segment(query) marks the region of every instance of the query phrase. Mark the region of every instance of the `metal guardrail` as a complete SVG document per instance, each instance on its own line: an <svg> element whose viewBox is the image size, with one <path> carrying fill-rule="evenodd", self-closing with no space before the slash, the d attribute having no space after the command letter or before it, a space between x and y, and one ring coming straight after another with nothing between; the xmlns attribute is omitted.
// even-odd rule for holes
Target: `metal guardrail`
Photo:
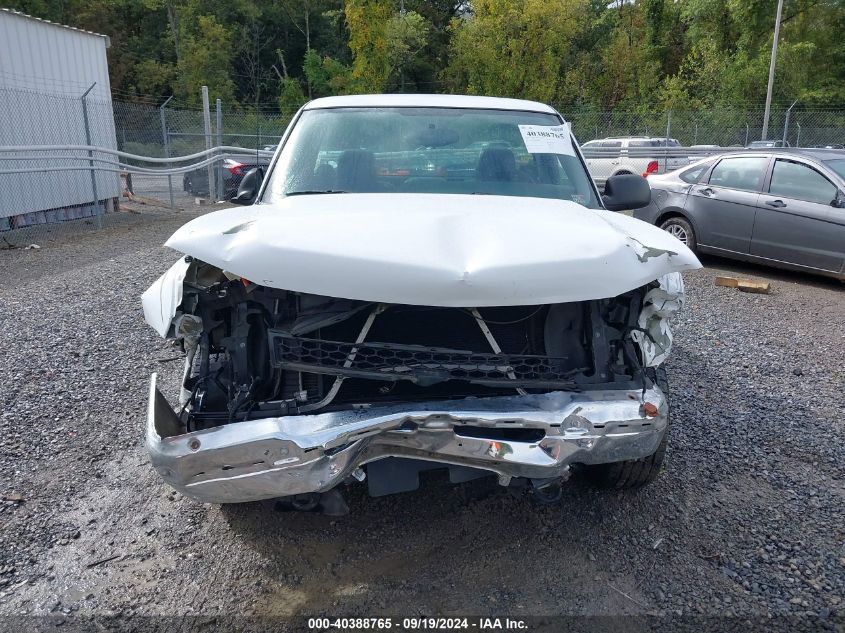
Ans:
<svg viewBox="0 0 845 633"><path fill-rule="evenodd" d="M0 161L17 161L72 160L100 163L116 167L121 171L162 175L184 173L235 156L252 155L269 158L273 156L273 151L251 149L233 146L220 146L188 155L166 158L142 156L109 148L85 145L61 145L39 146L31 145L29 146L0 146ZM140 162L161 164L180 163L208 156L205 160L185 166L167 169L151 169L123 162L92 158L87 152L94 152L126 158ZM78 168L63 166L51 168L39 167L0 170L0 174L29 173L55 170L60 171ZM28 152L57 152L59 151L86 152L85 155L48 154L13 156L7 155ZM80 168L88 171L107 169L103 167L94 168L90 163L88 167Z"/></svg>
<svg viewBox="0 0 845 633"><path fill-rule="evenodd" d="M197 171L207 178L205 168L217 164L221 168L211 170L216 178L223 179L223 160L232 159L242 162L251 157L257 162L269 162L274 152L231 145L222 145L180 156L154 157L88 144L66 144L62 145L14 145L0 146L0 246L21 246L39 242L43 235L75 225L101 227L105 217L112 218L111 212L120 208L120 198L154 207L175 208L194 205L194 195L182 191L182 178L174 185L173 176L184 175L186 180ZM40 189L49 188L56 192L54 203L43 209L29 194L34 186ZM211 200L223 187L215 187L213 181L206 186ZM91 173L90 181L73 174Z"/></svg>

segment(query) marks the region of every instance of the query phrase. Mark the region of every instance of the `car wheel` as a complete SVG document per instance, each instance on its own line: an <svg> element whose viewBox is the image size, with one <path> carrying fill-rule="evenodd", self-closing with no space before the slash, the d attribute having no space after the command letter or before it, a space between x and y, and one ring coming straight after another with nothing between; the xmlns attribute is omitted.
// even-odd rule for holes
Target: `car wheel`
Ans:
<svg viewBox="0 0 845 633"><path fill-rule="evenodd" d="M661 469L667 449L671 420L667 413L667 425L660 443L655 452L651 455L640 459L597 465L590 465L585 468L585 473L587 477L593 484L603 488L624 489L639 488L655 480ZM668 381L665 368L659 367L655 369L646 369L652 378L668 398Z"/></svg>
<svg viewBox="0 0 845 633"><path fill-rule="evenodd" d="M695 232L690 223L685 219L681 217L672 217L660 224L660 228L669 233L693 251L695 251L697 244Z"/></svg>

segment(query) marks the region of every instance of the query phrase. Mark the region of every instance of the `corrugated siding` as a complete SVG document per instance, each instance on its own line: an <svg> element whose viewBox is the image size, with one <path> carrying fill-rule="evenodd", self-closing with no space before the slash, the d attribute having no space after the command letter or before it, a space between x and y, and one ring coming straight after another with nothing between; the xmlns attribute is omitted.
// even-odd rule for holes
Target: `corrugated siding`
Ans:
<svg viewBox="0 0 845 633"><path fill-rule="evenodd" d="M87 98L92 145L117 148L108 73L105 37L71 29L0 10L0 145L26 145L85 144L85 130L80 97L93 82L97 84ZM0 175L0 218L26 213L93 203L94 197L90 171L64 171L6 175ZM120 192L119 175L101 171L96 174L97 196L100 200L118 196ZM85 166L83 162L54 160L29 161L1 160L0 169L18 169L39 166ZM108 159L109 155L97 155L96 158Z"/></svg>

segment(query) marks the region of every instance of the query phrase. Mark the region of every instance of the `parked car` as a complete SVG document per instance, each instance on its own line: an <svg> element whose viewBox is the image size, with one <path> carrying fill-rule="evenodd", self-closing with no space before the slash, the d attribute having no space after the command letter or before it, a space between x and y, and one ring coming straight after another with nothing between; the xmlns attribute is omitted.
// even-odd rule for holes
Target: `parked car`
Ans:
<svg viewBox="0 0 845 633"><path fill-rule="evenodd" d="M263 156L258 159L254 156L238 156L234 158L227 158L222 161L222 171L224 182L224 199L228 200L235 195L245 173L258 166L266 167L269 162L269 156ZM185 173L183 177L183 190L194 196L209 196L209 190L208 167L202 167L195 170Z"/></svg>
<svg viewBox="0 0 845 633"><path fill-rule="evenodd" d="M701 266L691 251L667 232L612 211L647 205L651 191L639 174L610 177L600 197L567 126L555 109L537 102L494 98L411 94L334 97L310 101L296 116L265 178L256 169L245 176L235 201L251 205L209 213L184 225L166 244L184 255L142 295L145 319L162 336L181 340L187 354L178 408L171 407L152 376L146 440L154 468L169 485L200 501L223 503L282 497L294 506L343 511L342 487L366 481L373 496L416 489L420 470L446 469L454 482L493 474L501 485L519 486L544 502L555 498L571 469L580 468L595 482L619 488L641 486L656 477L666 449L669 410L664 362L673 342L670 321L684 300L681 272Z"/></svg>
<svg viewBox="0 0 845 633"><path fill-rule="evenodd" d="M676 139L648 137L614 137L588 141L581 146L590 172L600 186L610 176L625 174L640 174L645 177L674 170L689 163L688 155Z"/></svg>
<svg viewBox="0 0 845 633"><path fill-rule="evenodd" d="M791 146L788 141L778 140L758 140L750 143L745 147L748 149L762 149L783 148L787 148Z"/></svg>
<svg viewBox="0 0 845 633"><path fill-rule="evenodd" d="M649 179L653 199L648 206L634 212L635 217L654 224L669 232L693 250L845 279L845 152L826 150L795 149L764 152L742 152L706 158L685 169Z"/></svg>

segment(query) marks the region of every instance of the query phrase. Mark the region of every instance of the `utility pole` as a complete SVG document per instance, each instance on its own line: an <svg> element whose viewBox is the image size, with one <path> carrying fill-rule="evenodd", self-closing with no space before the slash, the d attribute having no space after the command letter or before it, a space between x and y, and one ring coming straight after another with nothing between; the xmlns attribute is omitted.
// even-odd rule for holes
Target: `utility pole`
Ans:
<svg viewBox="0 0 845 633"><path fill-rule="evenodd" d="M778 0L776 19L770 64L766 99L761 140L767 140L772 96L778 45L780 26L782 16L783 0Z"/></svg>

